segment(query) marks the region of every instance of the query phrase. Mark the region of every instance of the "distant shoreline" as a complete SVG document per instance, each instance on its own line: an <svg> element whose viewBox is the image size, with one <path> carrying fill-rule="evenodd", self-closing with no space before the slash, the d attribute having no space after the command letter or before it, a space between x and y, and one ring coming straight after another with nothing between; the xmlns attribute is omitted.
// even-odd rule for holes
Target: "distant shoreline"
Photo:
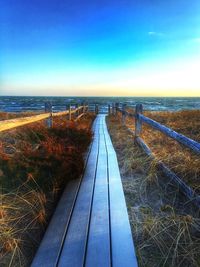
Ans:
<svg viewBox="0 0 200 267"><path fill-rule="evenodd" d="M200 97L127 97L129 96L123 97L86 97L71 97L73 96L68 97L38 96L0 96L0 111L7 112L18 112L35 111L44 112L44 103L48 101L52 102L54 112L55 111L64 111L67 105L75 103L87 102L91 106L95 104L99 104L102 109L106 109L108 105L116 102L125 103L129 107L134 107L138 102L143 104L145 110L154 111L169 111L192 110L200 110Z"/></svg>

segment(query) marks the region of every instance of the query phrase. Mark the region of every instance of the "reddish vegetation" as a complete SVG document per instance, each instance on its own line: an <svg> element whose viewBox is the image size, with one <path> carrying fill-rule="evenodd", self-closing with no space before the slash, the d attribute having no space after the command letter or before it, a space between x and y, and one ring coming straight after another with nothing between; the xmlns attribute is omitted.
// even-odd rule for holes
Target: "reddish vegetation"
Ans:
<svg viewBox="0 0 200 267"><path fill-rule="evenodd" d="M91 126L94 116L89 114L77 122L70 122L64 117L54 119L54 124L52 129L47 129L43 121L39 122L7 132L2 132L0 136L0 179L2 184L0 216L0 265L3 266L22 266L29 266L32 257L37 247L51 214L60 195L66 184L69 180L77 178L81 175L84 165L84 154L92 138Z"/></svg>

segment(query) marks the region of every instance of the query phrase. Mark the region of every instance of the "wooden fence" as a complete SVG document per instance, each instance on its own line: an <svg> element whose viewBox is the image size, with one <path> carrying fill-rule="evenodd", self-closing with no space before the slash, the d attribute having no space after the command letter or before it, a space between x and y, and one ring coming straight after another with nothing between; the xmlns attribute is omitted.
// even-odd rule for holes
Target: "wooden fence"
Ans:
<svg viewBox="0 0 200 267"><path fill-rule="evenodd" d="M122 115L122 122L124 123L125 120L127 116L135 119L135 136L136 138L140 136L142 129L142 123L144 123L159 131L163 133L167 136L170 137L191 150L198 154L200 154L200 143L197 142L167 127L159 123L154 120L147 117L142 114L143 112L143 108L142 104L137 104L135 110L135 114L129 112L125 110L126 105L123 105L121 109L120 109L118 105L116 105L116 111L121 113Z"/></svg>
<svg viewBox="0 0 200 267"><path fill-rule="evenodd" d="M198 155L200 155L200 143L197 142L177 132L166 126L159 123L154 120L147 117L143 115L143 108L142 104L137 104L135 109L135 113L131 113L126 110L126 105L123 104L120 109L119 103L116 103L112 111L113 114L121 113L122 117L122 123L125 124L126 117L130 117L135 119L135 131L130 130L134 135L135 142L140 145L140 146L144 151L147 155L153 159L155 159L155 157L151 150L148 146L140 136L142 131L142 123L146 124L152 127L152 128L161 132L167 136L175 140L192 151ZM161 161L158 161L158 168L168 177L174 181L185 195L199 207L200 207L200 196L193 191L187 184L172 171Z"/></svg>
<svg viewBox="0 0 200 267"><path fill-rule="evenodd" d="M120 108L119 102L115 104L108 104L108 114L115 114L120 113L122 116L122 123L125 124L126 117L129 117L135 119L135 131L130 130L134 135L135 142L144 150L147 155L153 159L155 159L155 157L151 150L141 137L142 127L143 124L147 124L154 129L159 131L178 142L182 145L188 148L200 156L200 143L197 142L177 132L166 126L159 123L154 120L147 117L143 115L143 108L142 104L137 104L135 109L135 113L131 113L126 110L126 105L122 104ZM27 117L13 119L0 121L0 132L15 128L21 126L31 123L43 120L46 120L47 127L52 127L53 121L53 117L62 116L66 115L68 120L72 120L72 119L76 121L82 117L88 110L88 105L80 105L82 106L75 105L75 108L73 108L69 105L67 110L59 112L53 113L52 110L52 106L49 102L45 104L45 113ZM173 172L161 161L158 161L158 168L168 177L174 181L188 198L196 203L200 208L200 196L198 195L183 181ZM99 105L95 103L95 108L94 110L97 115L99 112Z"/></svg>
<svg viewBox="0 0 200 267"><path fill-rule="evenodd" d="M51 103L47 102L49 103L45 103L45 113L35 115L31 116L23 117L12 119L0 121L0 132L1 132L15 128L21 126L39 121L44 120L46 120L47 127L52 127L53 123L53 117L63 116L66 115L69 120L73 120L72 119L76 121L82 117L88 110L88 105L84 105L84 104L80 106L76 104L74 109L69 105L67 110L59 112L53 113Z"/></svg>

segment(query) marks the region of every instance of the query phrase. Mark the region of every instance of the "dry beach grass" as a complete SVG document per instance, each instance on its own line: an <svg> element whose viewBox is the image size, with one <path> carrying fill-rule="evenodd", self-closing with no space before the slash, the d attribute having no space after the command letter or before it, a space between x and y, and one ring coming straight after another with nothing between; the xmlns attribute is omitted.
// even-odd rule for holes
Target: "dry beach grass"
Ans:
<svg viewBox="0 0 200 267"><path fill-rule="evenodd" d="M0 178L1 186L0 199L1 203L0 210L0 266L29 266L32 258L37 248L60 195L66 184L70 179L74 179L81 175L84 165L84 154L92 138L91 127L94 116L89 114L83 117L79 122L67 122L66 117L61 117L54 119L54 124L52 129L47 129L43 121L20 127L15 130L0 133Z"/></svg>
<svg viewBox="0 0 200 267"><path fill-rule="evenodd" d="M150 148L158 160L162 160L165 164L179 176L198 193L200 192L200 185L199 181L200 173L200 157L190 150L179 144L179 143L147 125L144 124L142 128L142 132L141 136L145 142ZM144 115L151 118L160 123L171 128L176 131L200 143L200 110L194 110L192 111L164 112L144 112ZM134 121L129 119L126 120L126 125L134 131Z"/></svg>
<svg viewBox="0 0 200 267"><path fill-rule="evenodd" d="M162 267L172 267L176 266L185 267L196 267L200 265L200 225L199 212L179 191L173 184L166 186L169 181L164 175L156 170L156 162L150 160L133 141L133 135L127 129L127 127L121 124L121 120L113 116L109 116L107 120L113 143L117 153L127 205L139 263L139 266L145 267L149 266ZM152 139L152 133L150 137L148 131L142 135L146 142L149 140L149 145L154 152L156 151L154 145L157 141ZM160 138L157 147L161 147L164 141ZM171 114L170 118L173 122L175 114ZM132 125L133 120L126 123ZM154 114L150 115L155 119ZM167 119L170 116L166 115Z"/></svg>

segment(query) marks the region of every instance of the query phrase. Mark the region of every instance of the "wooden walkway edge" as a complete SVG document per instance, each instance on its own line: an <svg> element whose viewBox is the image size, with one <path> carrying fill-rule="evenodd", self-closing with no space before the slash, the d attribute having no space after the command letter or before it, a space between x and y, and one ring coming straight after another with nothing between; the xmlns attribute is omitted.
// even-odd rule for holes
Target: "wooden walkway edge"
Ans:
<svg viewBox="0 0 200 267"><path fill-rule="evenodd" d="M80 267L84 266L91 267L138 267L137 263L127 210L122 186L116 154L113 147L107 128L105 120L105 115L98 115L93 125L94 136L90 151L87 159L84 173L81 180L73 181L67 186L60 201L31 266L34 267Z"/></svg>

